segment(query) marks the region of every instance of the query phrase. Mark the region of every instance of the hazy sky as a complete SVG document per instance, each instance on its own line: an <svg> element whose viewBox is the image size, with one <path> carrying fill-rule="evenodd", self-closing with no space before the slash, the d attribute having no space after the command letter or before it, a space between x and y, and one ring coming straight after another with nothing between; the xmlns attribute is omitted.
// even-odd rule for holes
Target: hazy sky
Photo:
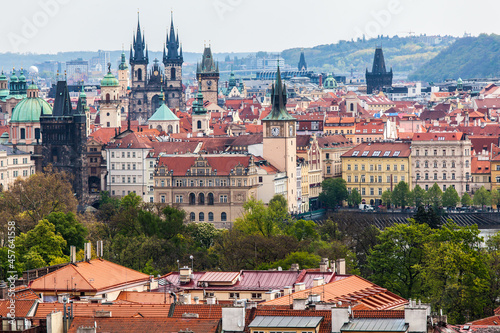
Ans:
<svg viewBox="0 0 500 333"><path fill-rule="evenodd" d="M461 0L376 0L341 1L335 0L177 0L163 1L141 0L19 0L2 3L0 52L14 52L53 53L61 51L112 50L120 49L123 43L127 51L132 40L132 33L137 25L137 10L140 10L141 26L145 33L150 50L161 50L170 22L170 11L174 11L174 23L185 51L202 52L204 42L210 41L214 52L229 52L280 51L287 48L312 46L333 43L339 40L355 38L364 34L370 37L378 34L407 36L409 32L461 36L466 32L476 35L483 32L500 34L498 15L500 11L500 0L484 0L480 2Z"/></svg>

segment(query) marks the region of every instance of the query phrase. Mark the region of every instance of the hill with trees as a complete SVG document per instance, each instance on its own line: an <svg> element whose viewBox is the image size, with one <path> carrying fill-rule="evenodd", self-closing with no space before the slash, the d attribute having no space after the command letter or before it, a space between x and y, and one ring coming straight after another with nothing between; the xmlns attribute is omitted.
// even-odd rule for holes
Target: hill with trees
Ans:
<svg viewBox="0 0 500 333"><path fill-rule="evenodd" d="M433 81L441 81L452 78L457 80L460 76L462 79L473 78L488 78L500 76L500 35L492 34L482 34L477 37L469 37L461 38L448 47L440 51L437 55L422 66L409 76L410 80Z"/></svg>

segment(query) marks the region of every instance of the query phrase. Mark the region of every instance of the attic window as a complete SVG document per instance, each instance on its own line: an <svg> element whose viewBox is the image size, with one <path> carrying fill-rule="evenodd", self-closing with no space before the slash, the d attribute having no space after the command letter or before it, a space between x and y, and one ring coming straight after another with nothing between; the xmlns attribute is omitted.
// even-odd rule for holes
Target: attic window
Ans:
<svg viewBox="0 0 500 333"><path fill-rule="evenodd" d="M370 151L363 151L362 156L368 156L369 152Z"/></svg>
<svg viewBox="0 0 500 333"><path fill-rule="evenodd" d="M390 155L391 151L385 151L383 155L383 157L388 157Z"/></svg>
<svg viewBox="0 0 500 333"><path fill-rule="evenodd" d="M371 155L375 157L376 156L380 156L381 151L374 151L373 155Z"/></svg>
<svg viewBox="0 0 500 333"><path fill-rule="evenodd" d="M400 152L401 151L395 151L393 155L395 157L399 156Z"/></svg>
<svg viewBox="0 0 500 333"><path fill-rule="evenodd" d="M359 152L360 151L354 151L352 155L353 156L358 156Z"/></svg>

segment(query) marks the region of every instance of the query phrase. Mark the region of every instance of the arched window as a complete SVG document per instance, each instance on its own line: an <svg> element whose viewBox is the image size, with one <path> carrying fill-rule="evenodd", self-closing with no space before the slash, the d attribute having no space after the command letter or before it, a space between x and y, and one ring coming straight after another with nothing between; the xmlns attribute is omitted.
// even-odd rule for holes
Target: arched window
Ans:
<svg viewBox="0 0 500 333"><path fill-rule="evenodd" d="M209 222L213 222L214 220L214 216L213 212L209 212L208 215L208 220Z"/></svg>
<svg viewBox="0 0 500 333"><path fill-rule="evenodd" d="M176 80L176 71L174 67L173 66L170 70L171 74L171 80Z"/></svg>
<svg viewBox="0 0 500 333"><path fill-rule="evenodd" d="M221 221L227 221L227 214L224 212L222 212L221 215Z"/></svg>
<svg viewBox="0 0 500 333"><path fill-rule="evenodd" d="M455 168L455 161L452 161L451 163L451 167L454 168Z"/></svg>
<svg viewBox="0 0 500 333"><path fill-rule="evenodd" d="M199 214L199 221L202 222L204 221L204 214L205 213L201 212Z"/></svg>
<svg viewBox="0 0 500 333"><path fill-rule="evenodd" d="M142 103L140 99L138 101L138 105L141 105Z"/></svg>
<svg viewBox="0 0 500 333"><path fill-rule="evenodd" d="M196 216L194 212L191 212L190 215L190 219L191 221L195 221L195 216Z"/></svg>
<svg viewBox="0 0 500 333"><path fill-rule="evenodd" d="M434 161L434 168L437 168L438 166L438 165L437 161Z"/></svg>
<svg viewBox="0 0 500 333"><path fill-rule="evenodd" d="M196 197L194 193L190 193L189 196L189 204L191 205L195 205L196 201Z"/></svg>
<svg viewBox="0 0 500 333"><path fill-rule="evenodd" d="M208 205L213 205L214 203L214 197L213 193L208 193Z"/></svg>
<svg viewBox="0 0 500 333"><path fill-rule="evenodd" d="M173 132L173 128L172 125L168 125L167 129L168 133L172 133Z"/></svg>
<svg viewBox="0 0 500 333"><path fill-rule="evenodd" d="M110 102L110 95L108 92L106 95L106 102Z"/></svg>
<svg viewBox="0 0 500 333"><path fill-rule="evenodd" d="M142 70L140 67L137 72L138 80L141 81L142 81Z"/></svg>
<svg viewBox="0 0 500 333"><path fill-rule="evenodd" d="M428 168L428 161L425 161L424 163L424 167L427 168Z"/></svg>
<svg viewBox="0 0 500 333"><path fill-rule="evenodd" d="M202 125L202 123L199 119L197 122L197 129L201 129Z"/></svg>
<svg viewBox="0 0 500 333"><path fill-rule="evenodd" d="M200 193L199 196L199 200L198 200L200 205L204 205L205 203L205 197L204 193Z"/></svg>

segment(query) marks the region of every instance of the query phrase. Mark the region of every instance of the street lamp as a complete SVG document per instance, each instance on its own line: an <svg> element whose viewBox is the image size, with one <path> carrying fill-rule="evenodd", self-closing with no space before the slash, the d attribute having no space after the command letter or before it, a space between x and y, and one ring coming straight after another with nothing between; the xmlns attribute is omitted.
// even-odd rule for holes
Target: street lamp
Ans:
<svg viewBox="0 0 500 333"><path fill-rule="evenodd" d="M194 259L193 255L190 255L190 258L192 262L192 271L194 274L194 264L193 259Z"/></svg>

